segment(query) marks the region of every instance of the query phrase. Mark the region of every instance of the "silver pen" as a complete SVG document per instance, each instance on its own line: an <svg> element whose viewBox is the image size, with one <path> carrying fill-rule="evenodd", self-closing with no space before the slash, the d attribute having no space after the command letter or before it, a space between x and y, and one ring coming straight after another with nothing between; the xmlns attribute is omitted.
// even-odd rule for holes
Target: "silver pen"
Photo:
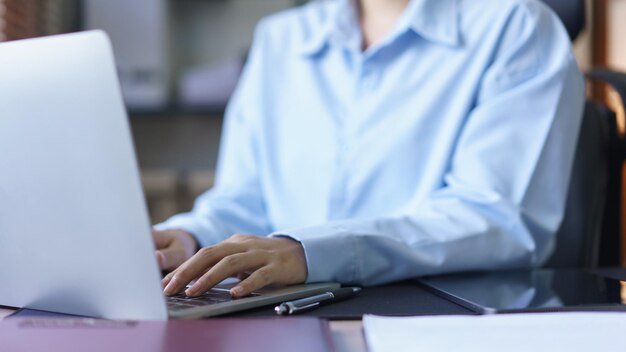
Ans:
<svg viewBox="0 0 626 352"><path fill-rule="evenodd" d="M296 300L282 303L273 310L279 315L290 315L311 310L316 308L324 304L327 304L341 300L354 296L360 292L362 288L356 287L349 287L343 288L326 292L312 296Z"/></svg>

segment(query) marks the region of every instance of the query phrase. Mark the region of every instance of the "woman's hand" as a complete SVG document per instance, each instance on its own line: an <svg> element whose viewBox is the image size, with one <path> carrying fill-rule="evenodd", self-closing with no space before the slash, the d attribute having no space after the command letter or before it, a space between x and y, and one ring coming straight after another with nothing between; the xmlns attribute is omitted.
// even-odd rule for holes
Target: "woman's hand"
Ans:
<svg viewBox="0 0 626 352"><path fill-rule="evenodd" d="M246 278L230 290L231 295L236 298L243 297L254 291L270 284L298 284L306 281L307 273L306 261L302 245L298 242L288 238L276 238L240 235L234 235L228 239L216 245L203 248L178 268L166 276L163 280L165 294L170 295L178 293L186 287L191 281L196 280L194 284L184 292L189 296L198 296L228 277L238 276Z"/></svg>

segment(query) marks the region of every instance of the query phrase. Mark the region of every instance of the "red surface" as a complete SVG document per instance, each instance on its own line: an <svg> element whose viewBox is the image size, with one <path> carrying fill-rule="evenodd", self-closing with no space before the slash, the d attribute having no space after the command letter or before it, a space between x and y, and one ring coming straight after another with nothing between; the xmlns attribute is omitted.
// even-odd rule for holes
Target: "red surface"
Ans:
<svg viewBox="0 0 626 352"><path fill-rule="evenodd" d="M333 350L330 334L326 321L310 318L288 318L251 319L217 319L196 321L142 322L117 322L83 319L10 319L0 322L0 351L6 352L37 351L95 352L106 351L124 352L147 351L175 351L179 352L218 351L255 351L324 352Z"/></svg>

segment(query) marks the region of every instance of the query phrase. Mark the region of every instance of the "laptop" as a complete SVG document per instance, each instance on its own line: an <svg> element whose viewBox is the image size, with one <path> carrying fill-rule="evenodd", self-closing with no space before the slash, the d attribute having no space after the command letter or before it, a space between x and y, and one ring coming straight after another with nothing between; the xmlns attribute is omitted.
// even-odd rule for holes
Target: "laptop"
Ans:
<svg viewBox="0 0 626 352"><path fill-rule="evenodd" d="M224 314L308 296L339 287L336 283L301 285L260 290L248 297L235 300L229 298L226 287L209 291L201 301L179 296L166 300L162 292L161 275L155 256L155 249L125 109L120 91L110 43L104 31L90 31L79 33L4 43L0 44L0 283L0 305L20 307L85 316L125 320L164 320L168 318L198 318Z"/></svg>

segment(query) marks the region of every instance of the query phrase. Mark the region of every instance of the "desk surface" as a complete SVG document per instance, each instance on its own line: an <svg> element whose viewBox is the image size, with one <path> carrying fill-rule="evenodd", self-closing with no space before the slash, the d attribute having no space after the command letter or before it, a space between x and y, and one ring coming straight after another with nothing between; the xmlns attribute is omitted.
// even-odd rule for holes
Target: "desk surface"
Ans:
<svg viewBox="0 0 626 352"><path fill-rule="evenodd" d="M365 314L392 316L439 315L467 315L475 313L467 309L431 293L414 280L410 280L378 287L365 288L358 296L342 301L321 307L315 310L301 314L305 316L314 316L333 320L359 320ZM265 307L232 314L231 317L251 317L276 316L273 307Z"/></svg>
<svg viewBox="0 0 626 352"><path fill-rule="evenodd" d="M332 335L335 348L337 352L366 352L367 350L363 334L362 324L361 320L340 321L330 321L330 328ZM0 308L0 321L15 311L14 309Z"/></svg>
<svg viewBox="0 0 626 352"><path fill-rule="evenodd" d="M361 319L363 314L372 314L402 316L411 315L456 314L472 314L468 310L437 296L422 288L414 281L407 281L384 286L364 289L359 296L306 313L308 315L331 319L330 326L334 344L337 352L350 351L359 352L367 350L363 334ZM275 316L272 306L251 311L229 315L239 317L250 317ZM0 308L0 319L14 312L14 310Z"/></svg>
<svg viewBox="0 0 626 352"><path fill-rule="evenodd" d="M422 288L413 281L407 281L389 285L364 289L360 296L315 310L306 314L330 319L330 326L333 339L337 351L367 351L364 339L360 317L364 314L374 314L392 316L422 315L463 314L473 314L472 312L456 304L439 297ZM600 269L592 271L599 274L618 279L626 280L626 269ZM248 317L259 316L274 316L273 309L265 308L231 315L232 316ZM0 320L10 314L15 310L0 308Z"/></svg>

